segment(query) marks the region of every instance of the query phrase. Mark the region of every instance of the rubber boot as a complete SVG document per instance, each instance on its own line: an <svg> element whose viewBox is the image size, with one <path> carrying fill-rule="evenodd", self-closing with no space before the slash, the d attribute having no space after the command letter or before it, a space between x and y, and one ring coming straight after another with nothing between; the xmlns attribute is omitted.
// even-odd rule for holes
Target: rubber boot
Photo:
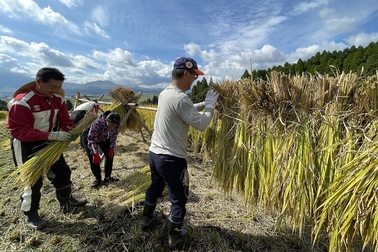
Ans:
<svg viewBox="0 0 378 252"><path fill-rule="evenodd" d="M156 200L154 200L148 197L146 197L144 205L143 213L142 218L142 230L144 230L148 228L153 221L157 216L158 214L156 210L155 212L156 204Z"/></svg>
<svg viewBox="0 0 378 252"><path fill-rule="evenodd" d="M87 201L88 200L84 199L78 200L73 197L71 193L71 186L65 188L56 190L56 196L60 204L60 210L64 213L65 213L69 212L70 208L80 207L86 205Z"/></svg>
<svg viewBox="0 0 378 252"><path fill-rule="evenodd" d="M27 219L26 219L28 227L32 229L34 229L38 230L42 229L46 226L46 222L39 216L37 211L29 211L23 213L25 214Z"/></svg>
<svg viewBox="0 0 378 252"><path fill-rule="evenodd" d="M185 241L185 239L190 237L192 230L190 227L182 227L183 223L183 221L175 221L175 219L171 215L168 219L168 243L169 249L173 250L177 247L175 246L180 243Z"/></svg>

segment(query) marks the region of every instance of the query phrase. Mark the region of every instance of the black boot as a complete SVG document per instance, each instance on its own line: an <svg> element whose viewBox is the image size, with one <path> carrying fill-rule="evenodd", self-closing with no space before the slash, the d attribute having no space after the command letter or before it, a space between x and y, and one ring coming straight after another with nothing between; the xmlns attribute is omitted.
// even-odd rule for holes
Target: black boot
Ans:
<svg viewBox="0 0 378 252"><path fill-rule="evenodd" d="M150 226L150 225L157 216L158 214L156 210L155 212L156 204L156 200L154 200L148 197L146 197L144 205L142 220L142 230L144 230Z"/></svg>
<svg viewBox="0 0 378 252"><path fill-rule="evenodd" d="M110 177L105 177L103 183L105 186L111 184L109 183L113 183L119 181L119 179L117 178L112 177L108 176Z"/></svg>
<svg viewBox="0 0 378 252"><path fill-rule="evenodd" d="M69 212L70 208L80 207L86 205L87 201L88 200L84 199L78 200L73 197L71 193L71 186L65 188L56 190L56 195L58 200L60 204L60 208L63 213L65 213Z"/></svg>
<svg viewBox="0 0 378 252"><path fill-rule="evenodd" d="M93 182L91 187L97 189L102 185L102 181L100 177L100 179L96 178L97 179Z"/></svg>
<svg viewBox="0 0 378 252"><path fill-rule="evenodd" d="M169 249L173 250L177 247L175 246L180 243L185 241L185 239L190 237L192 230L190 227L182 227L183 221L175 221L175 219L171 215L168 219L168 243Z"/></svg>
<svg viewBox="0 0 378 252"><path fill-rule="evenodd" d="M27 224L30 228L38 230L42 229L46 226L46 222L38 215L38 211L27 211L29 212L24 212L27 218Z"/></svg>

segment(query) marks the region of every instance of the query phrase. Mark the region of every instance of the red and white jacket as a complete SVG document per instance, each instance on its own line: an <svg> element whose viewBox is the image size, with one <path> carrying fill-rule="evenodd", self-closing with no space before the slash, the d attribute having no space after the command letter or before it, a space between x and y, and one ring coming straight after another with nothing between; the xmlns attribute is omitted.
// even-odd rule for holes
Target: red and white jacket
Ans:
<svg viewBox="0 0 378 252"><path fill-rule="evenodd" d="M7 126L12 136L16 139L22 142L30 142L34 141L47 140L50 133L52 131L59 128L65 131L68 131L75 126L72 120L70 119L64 98L56 93L53 97L44 97L34 88L28 91L17 94L8 104L9 111L8 116L8 122Z"/></svg>

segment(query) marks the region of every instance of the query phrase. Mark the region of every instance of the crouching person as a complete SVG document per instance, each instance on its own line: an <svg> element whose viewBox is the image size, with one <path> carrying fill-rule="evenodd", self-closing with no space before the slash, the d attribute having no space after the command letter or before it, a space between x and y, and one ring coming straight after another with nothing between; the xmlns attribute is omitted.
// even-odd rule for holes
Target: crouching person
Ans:
<svg viewBox="0 0 378 252"><path fill-rule="evenodd" d="M62 87L64 76L58 69L52 68L41 68L36 75L36 80L24 85L14 94L13 98L8 104L9 112L7 126L11 135L11 144L14 161L16 167L20 166L32 157L38 151L47 146L50 141L66 141L71 139L71 135L68 133L69 129L74 127L74 123L70 119L65 102ZM62 154L59 159L51 167L48 173L48 178L56 190L56 196L59 202L62 211L67 212L70 207L84 206L87 202L86 200L78 200L73 197L71 193L71 171ZM37 229L45 228L46 222L39 216L38 212L41 196L41 190L43 178L39 178L34 185L25 187L21 197L21 209L27 217L27 223L30 228Z"/></svg>

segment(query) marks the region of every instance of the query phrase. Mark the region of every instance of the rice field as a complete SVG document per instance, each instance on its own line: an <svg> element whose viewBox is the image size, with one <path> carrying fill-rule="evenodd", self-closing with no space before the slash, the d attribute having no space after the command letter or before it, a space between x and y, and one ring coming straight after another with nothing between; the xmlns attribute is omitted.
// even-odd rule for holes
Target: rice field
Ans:
<svg viewBox="0 0 378 252"><path fill-rule="evenodd" d="M376 198L376 160L377 152L375 128L377 124L377 76L367 77L343 73L337 76L308 75L288 76L278 73L272 73L267 82L246 80L228 81L210 86L220 93L214 119L208 129L202 133L191 129L189 134L188 157L191 186L186 223L194 228L194 233L189 243L183 244L177 251L375 251L377 243ZM114 175L122 179L118 182L98 190L89 188L93 178L84 152L77 141L70 143L64 153L66 160L71 167L75 193L87 197L90 204L65 215L56 211L58 207L52 187L45 180L40 212L48 224L47 230L34 232L27 229L18 207L19 187L9 175L14 171L9 148L3 147L1 168L2 175L0 209L0 231L4 234L0 239L0 250L13 251L167 251L165 219L169 212L169 202L166 194L159 203L160 216L148 232L140 231L143 191L148 185L148 157L149 137L146 132L126 128L119 137L115 154ZM146 125L152 130L154 111L138 110L138 114ZM5 138L7 131L2 127Z"/></svg>
<svg viewBox="0 0 378 252"><path fill-rule="evenodd" d="M358 76L352 73L342 73L336 76L314 75L287 76L273 71L267 82L244 80L216 84L211 87L220 93L216 122L217 126L194 138L194 143L200 143L204 153L215 158L215 163L213 176L226 192L235 191L243 193L247 204L253 209L260 204L268 212L278 217L278 227L281 222L287 224L287 217L293 230L299 230L300 235L309 229L315 245L320 237L329 236L328 251L353 251L356 244L362 243L365 250L377 246L378 237L377 228L377 200L376 196L377 180L377 138L376 129L378 114L377 108L378 88L378 73L373 76Z"/></svg>
<svg viewBox="0 0 378 252"><path fill-rule="evenodd" d="M20 189L12 178L8 176L14 169L9 144L9 140L4 121L0 121L1 142L4 143L0 153L0 203L0 251L130 251L168 251L165 223L170 207L167 195L160 199L158 207L159 217L150 230L143 232L140 227L142 205L137 201L133 204L126 205L119 201L122 196L126 196L133 184L129 181L137 174L144 176L145 169L148 163L148 135L144 131L146 142L144 142L139 132L127 131L118 137L113 175L121 180L116 183L94 190L90 187L93 180L85 154L78 141L71 142L64 153L65 158L72 170L73 192L76 197L86 197L89 202L85 207L76 209L68 214L60 213L54 189L45 178L42 190L42 196L39 213L47 221L47 227L41 231L34 231L27 228L24 217L19 208L19 199ZM292 233L288 228L275 229L276 218L265 214L263 209L257 207L253 213L245 205L243 197L237 193L224 193L212 177L213 161L200 154L190 153L188 159L191 181L190 196L187 207L188 211L185 223L193 227L194 231L190 242L180 246L176 251L322 251L326 251L324 246L316 245L312 247L310 237L304 236L300 238L296 232Z"/></svg>

